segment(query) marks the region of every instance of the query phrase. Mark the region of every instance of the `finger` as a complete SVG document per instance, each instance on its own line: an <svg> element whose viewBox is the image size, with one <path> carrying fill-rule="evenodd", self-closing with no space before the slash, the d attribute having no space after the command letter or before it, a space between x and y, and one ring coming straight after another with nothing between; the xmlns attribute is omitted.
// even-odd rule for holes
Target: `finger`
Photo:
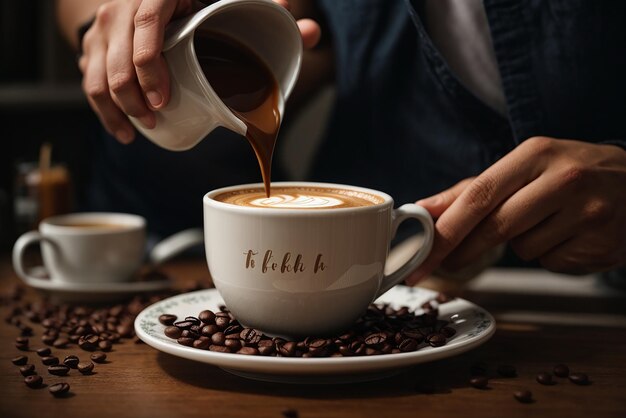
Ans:
<svg viewBox="0 0 626 418"><path fill-rule="evenodd" d="M437 194L424 199L419 200L415 203L421 206L428 210L428 211L433 218L438 218L459 196L475 178L468 178L459 182L450 188L443 191Z"/></svg>
<svg viewBox="0 0 626 418"><path fill-rule="evenodd" d="M522 260L529 261L537 259L549 252L559 245L573 237L577 233L576 228L572 225L572 221L562 210L554 214L539 224L511 240L510 244L512 249Z"/></svg>
<svg viewBox="0 0 626 418"><path fill-rule="evenodd" d="M319 43L321 36L321 29L318 23L311 19L299 19L297 23L301 33L304 48L309 49L313 48Z"/></svg>
<svg viewBox="0 0 626 418"><path fill-rule="evenodd" d="M132 59L133 49L133 25L132 16L128 16L125 20L118 20L116 27L112 28L106 62L107 70L107 79L112 98L117 105L128 115L135 117L146 127L150 129L156 125L156 119L154 114L147 106L138 81Z"/></svg>
<svg viewBox="0 0 626 418"><path fill-rule="evenodd" d="M518 191L491 212L446 258L443 262L445 268L454 271L469 264L491 249L529 230L551 216L559 210L563 203L555 188L559 187L558 182L554 182L548 175L542 175Z"/></svg>
<svg viewBox="0 0 626 418"><path fill-rule="evenodd" d="M138 80L147 101L153 109L159 109L166 105L169 99L169 90L170 90L168 69L162 54L165 27L176 11L177 2L169 0L147 0L142 2L134 18L134 38L133 63L136 69Z"/></svg>
<svg viewBox="0 0 626 418"><path fill-rule="evenodd" d="M276 3L280 5L285 8L285 9L290 10L290 6L288 1L286 0L272 0Z"/></svg>
<svg viewBox="0 0 626 418"><path fill-rule="evenodd" d="M134 129L124 113L115 105L110 95L106 71L106 54L104 44L99 48L94 48L86 59L85 70L83 80L83 89L92 108L100 120L107 131L118 139L122 143L130 143L134 138Z"/></svg>
<svg viewBox="0 0 626 418"><path fill-rule="evenodd" d="M416 275L417 279L431 273L442 261L493 209L518 190L536 178L542 170L541 163L535 158L532 147L525 147L521 146L494 164L469 184L459 196L439 218L435 225L435 234L433 248L424 263L418 268Z"/></svg>

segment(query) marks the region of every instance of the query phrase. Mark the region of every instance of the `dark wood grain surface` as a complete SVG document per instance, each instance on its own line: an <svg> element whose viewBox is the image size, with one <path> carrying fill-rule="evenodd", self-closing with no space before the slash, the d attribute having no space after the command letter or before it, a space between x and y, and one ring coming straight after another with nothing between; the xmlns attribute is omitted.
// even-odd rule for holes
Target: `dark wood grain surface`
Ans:
<svg viewBox="0 0 626 418"><path fill-rule="evenodd" d="M483 346L460 356L410 368L393 377L365 383L337 385L294 385L258 382L230 375L216 367L174 357L130 340L114 345L106 364L97 364L93 375L83 376L73 370L65 378L48 375L34 351L23 353L15 348L14 341L20 330L4 321L12 304L5 301L0 312L0 417L283 417L287 409L301 417L464 417L626 417L626 316L625 299L619 296L602 298L561 298L491 292L468 291L463 296L478 303L498 317L512 310L564 313L565 317L582 319L559 324L548 321L499 320L496 335ZM25 353L48 385L65 380L71 385L71 394L64 398L53 398L46 388L30 389L25 386L18 367L11 364L11 359ZM210 283L204 260L174 261L163 268L174 280L179 288L198 282ZM548 371L557 363L565 363L574 371L587 373L593 382L587 386L577 386L562 378L551 386L542 386L534 380L539 372ZM479 361L486 362L490 379L488 390L473 389L468 383L470 366ZM0 259L0 292L6 296L19 283L6 256ZM517 378L497 377L496 366L504 363L514 365L519 373ZM535 402L522 405L514 399L513 392L522 389L532 390ZM86 360L89 354L74 346L52 350L60 358L73 353ZM43 327L33 323L34 335L30 340L32 350L43 346L40 339ZM43 296L39 293L27 288L22 301L37 301ZM597 321L590 323L581 316L591 314Z"/></svg>

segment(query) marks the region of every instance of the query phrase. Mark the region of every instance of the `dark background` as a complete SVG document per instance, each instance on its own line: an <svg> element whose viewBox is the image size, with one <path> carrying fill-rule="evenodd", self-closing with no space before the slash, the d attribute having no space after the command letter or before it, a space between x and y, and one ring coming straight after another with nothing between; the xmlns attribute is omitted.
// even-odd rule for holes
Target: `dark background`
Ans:
<svg viewBox="0 0 626 418"><path fill-rule="evenodd" d="M88 142L86 137L87 127L95 122L95 117L90 110L80 89L80 74L76 65L75 55L62 38L56 26L53 0L30 0L26 1L5 1L0 3L0 252L4 253L12 246L17 232L14 223L14 195L17 163L27 161L37 161L40 147L44 141L53 144L52 158L54 162L60 162L66 165L70 171L75 190L81 190L89 154Z"/></svg>

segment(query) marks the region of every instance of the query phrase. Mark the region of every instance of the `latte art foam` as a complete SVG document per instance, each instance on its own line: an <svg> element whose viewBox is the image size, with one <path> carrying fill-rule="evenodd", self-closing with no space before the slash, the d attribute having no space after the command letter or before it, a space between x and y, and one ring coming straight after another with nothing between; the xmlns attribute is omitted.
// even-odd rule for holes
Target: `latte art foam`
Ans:
<svg viewBox="0 0 626 418"><path fill-rule="evenodd" d="M239 206L263 208L286 209L331 209L370 206L382 203L385 199L375 195L355 190L327 188L301 187L294 186L290 187L271 186L271 197L266 197L264 189L246 189L222 193L216 196L215 200Z"/></svg>

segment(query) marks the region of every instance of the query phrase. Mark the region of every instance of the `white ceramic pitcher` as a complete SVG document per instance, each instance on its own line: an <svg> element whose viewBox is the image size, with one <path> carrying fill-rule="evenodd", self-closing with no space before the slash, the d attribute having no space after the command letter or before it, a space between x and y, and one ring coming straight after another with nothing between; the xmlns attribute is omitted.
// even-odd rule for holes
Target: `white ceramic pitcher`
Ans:
<svg viewBox="0 0 626 418"><path fill-rule="evenodd" d="M285 8L270 0L221 0L185 18L172 22L166 29L163 53L169 68L171 80L170 100L166 107L156 112L156 128L146 129L137 119L130 117L131 121L142 134L156 144L168 150L179 151L190 149L216 128L221 126L242 135L246 133L246 125L223 103L207 80L197 60L194 45L194 33L199 27L208 28L215 32L222 33L248 47L257 54L268 67L277 81L280 92L279 111L283 115L284 103L289 96L297 80L302 60L302 44L300 32L294 18Z"/></svg>

